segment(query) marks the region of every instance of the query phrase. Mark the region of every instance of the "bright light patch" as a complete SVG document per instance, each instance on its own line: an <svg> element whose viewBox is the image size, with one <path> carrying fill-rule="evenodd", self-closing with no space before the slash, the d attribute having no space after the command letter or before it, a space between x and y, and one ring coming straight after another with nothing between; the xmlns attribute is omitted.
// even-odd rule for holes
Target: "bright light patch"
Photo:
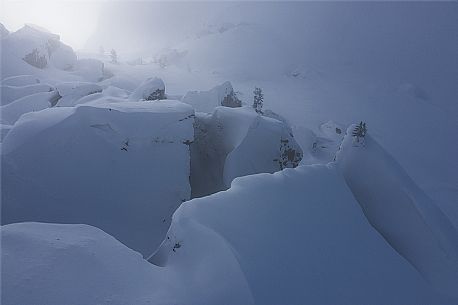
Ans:
<svg viewBox="0 0 458 305"><path fill-rule="evenodd" d="M76 49L80 49L84 47L86 41L96 28L100 1L81 1L35 0L2 0L0 23L1 21L9 31L14 31L20 28L26 23L31 23L45 28L52 32L60 35L62 41Z"/></svg>

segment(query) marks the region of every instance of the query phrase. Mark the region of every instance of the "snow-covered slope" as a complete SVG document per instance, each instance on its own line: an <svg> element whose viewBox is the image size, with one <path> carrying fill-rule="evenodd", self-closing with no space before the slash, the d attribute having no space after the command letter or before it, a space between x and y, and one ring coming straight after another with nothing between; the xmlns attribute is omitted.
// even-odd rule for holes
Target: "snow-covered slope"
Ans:
<svg viewBox="0 0 458 305"><path fill-rule="evenodd" d="M93 83L81 82L71 82L67 83L61 83L56 86L58 92L60 97L57 102L57 106L61 107L70 106L74 106L78 104L78 100L86 96L102 92L102 88L98 85Z"/></svg>
<svg viewBox="0 0 458 305"><path fill-rule="evenodd" d="M439 208L412 180L401 166L368 134L359 142L351 135L356 125L352 125L348 130L345 138L336 157L337 163L342 172L349 187L358 201L370 223L380 232L393 248L406 258L437 290L458 298L458 233L448 219Z"/></svg>
<svg viewBox="0 0 458 305"><path fill-rule="evenodd" d="M128 304L163 304L157 301L163 299L164 291L168 286L166 279L162 275L160 268L155 268L142 259L141 255L133 251L99 229L85 225L70 225L26 223L6 225L1 227L2 247L2 287L1 304L6 305L31 304L60 305L69 303L82 305L105 304L123 305Z"/></svg>
<svg viewBox="0 0 458 305"><path fill-rule="evenodd" d="M70 47L62 43L58 35L51 33L46 30L33 25L26 25L17 31L10 34L2 39L2 71L3 77L12 75L16 75L17 71L25 72L26 75L28 71L34 71L34 69L42 69L51 67L62 70L72 70L77 60L76 55Z"/></svg>
<svg viewBox="0 0 458 305"><path fill-rule="evenodd" d="M230 190L184 203L174 215L172 225L160 249L150 260L163 267L149 264L135 253L98 229L82 225L35 224L27 223L2 226L2 304L61 304L70 299L78 299L80 304L94 304L106 302L113 304L209 304L384 304L455 304L453 300L437 295L416 269L387 243L368 222L342 176L333 165L300 166L273 174L261 174L236 179Z"/></svg>
<svg viewBox="0 0 458 305"><path fill-rule="evenodd" d="M14 86L2 85L0 89L1 91L1 106L6 105L20 98L37 93L42 92L48 92L53 90L54 88L49 85L40 83L33 84L24 86Z"/></svg>
<svg viewBox="0 0 458 305"><path fill-rule="evenodd" d="M41 221L63 223L84 223L96 226L111 234L130 247L146 255L154 251L163 238L172 214L179 204L190 197L189 174L190 160L188 142L193 141L193 109L188 105L175 101L137 102L100 103L91 106L85 105L73 108L65 107L52 108L23 115L4 139L2 147L2 223L25 221Z"/></svg>
<svg viewBox="0 0 458 305"><path fill-rule="evenodd" d="M37 111L51 107L55 105L60 96L57 91L54 90L49 92L42 92L29 95L18 99L13 102L6 105L0 107L1 115L1 122L9 124L14 124L20 117L22 115L26 113Z"/></svg>
<svg viewBox="0 0 458 305"><path fill-rule="evenodd" d="M201 304L221 304L229 300L231 304L440 304L445 300L433 296L432 290L417 271L387 243L368 222L345 182L334 166L317 165L313 166L302 166L273 174L261 174L236 179L229 190L184 203L175 213L167 238L151 261L168 268L185 269L187 275L199 280L188 283L190 291L205 291L212 295L209 299L202 299ZM252 298L246 295L247 288Z"/></svg>

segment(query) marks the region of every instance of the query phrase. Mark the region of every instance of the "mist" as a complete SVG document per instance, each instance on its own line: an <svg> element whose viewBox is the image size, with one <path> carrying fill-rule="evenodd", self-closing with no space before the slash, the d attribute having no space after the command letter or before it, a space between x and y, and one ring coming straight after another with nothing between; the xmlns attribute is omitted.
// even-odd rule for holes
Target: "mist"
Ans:
<svg viewBox="0 0 458 305"><path fill-rule="evenodd" d="M458 304L458 119L458 2L366 1L296 2L4 1L0 18L1 56L1 212L2 304L93 305L235 304L290 305L317 304L428 304Z"/></svg>

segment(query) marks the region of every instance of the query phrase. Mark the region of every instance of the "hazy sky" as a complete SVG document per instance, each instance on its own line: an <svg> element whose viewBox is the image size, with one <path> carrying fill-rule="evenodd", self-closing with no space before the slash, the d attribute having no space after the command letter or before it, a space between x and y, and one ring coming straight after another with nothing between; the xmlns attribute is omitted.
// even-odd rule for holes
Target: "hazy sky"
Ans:
<svg viewBox="0 0 458 305"><path fill-rule="evenodd" d="M0 22L4 24L7 29L14 32L26 23L32 23L45 28L52 32L60 35L63 42L67 43L76 49L82 48L87 40L96 28L99 11L101 4L107 1L82 1L50 0L2 0L1 5Z"/></svg>

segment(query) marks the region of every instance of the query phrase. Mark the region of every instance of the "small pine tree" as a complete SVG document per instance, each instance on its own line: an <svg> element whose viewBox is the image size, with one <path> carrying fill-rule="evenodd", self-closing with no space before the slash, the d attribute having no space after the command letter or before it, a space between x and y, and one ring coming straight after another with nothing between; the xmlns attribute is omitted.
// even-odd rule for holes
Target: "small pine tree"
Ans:
<svg viewBox="0 0 458 305"><path fill-rule="evenodd" d="M254 108L257 113L262 113L263 102L264 96L261 88L256 87L254 90L254 99L252 107Z"/></svg>
<svg viewBox="0 0 458 305"><path fill-rule="evenodd" d="M367 132L367 130L366 123L361 121L355 128L352 133L353 136L356 137L357 142L359 142L360 138L364 138Z"/></svg>
<svg viewBox="0 0 458 305"><path fill-rule="evenodd" d="M118 60L117 53L113 48L110 53L111 58L111 62L116 64L117 62L118 64Z"/></svg>

